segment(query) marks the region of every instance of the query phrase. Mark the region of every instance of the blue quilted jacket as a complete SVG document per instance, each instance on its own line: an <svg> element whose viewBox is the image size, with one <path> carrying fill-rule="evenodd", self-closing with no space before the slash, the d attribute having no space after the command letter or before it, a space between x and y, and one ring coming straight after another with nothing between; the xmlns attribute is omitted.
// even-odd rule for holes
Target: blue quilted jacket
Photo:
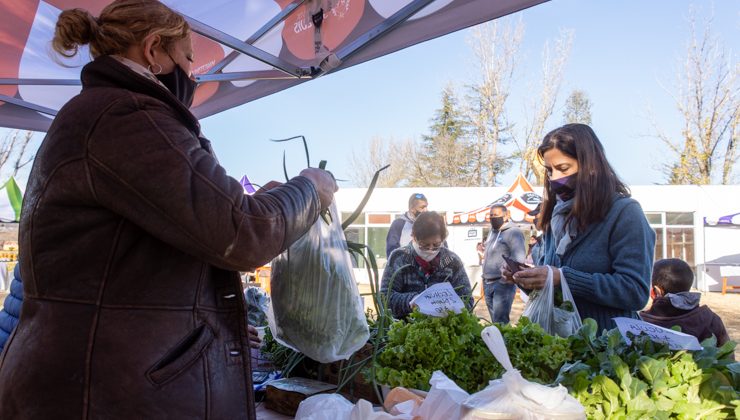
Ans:
<svg viewBox="0 0 740 420"><path fill-rule="evenodd" d="M0 352L2 351L7 340L17 324L20 315L23 297L23 287L20 275L20 265L17 264L13 272L13 277L10 288L10 293L5 299L2 310L0 310Z"/></svg>

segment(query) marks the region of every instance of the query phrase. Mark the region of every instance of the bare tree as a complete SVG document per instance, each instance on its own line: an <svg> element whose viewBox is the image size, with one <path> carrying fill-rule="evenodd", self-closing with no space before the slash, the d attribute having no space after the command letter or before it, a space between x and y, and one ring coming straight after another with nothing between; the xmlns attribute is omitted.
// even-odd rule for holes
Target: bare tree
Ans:
<svg viewBox="0 0 740 420"><path fill-rule="evenodd" d="M734 183L733 170L738 159L737 152L738 143L740 142L740 134L738 131L738 127L740 120L740 112L737 112L737 106L731 125L730 135L727 142L725 155L723 163L722 180L722 184L730 184Z"/></svg>
<svg viewBox="0 0 740 420"><path fill-rule="evenodd" d="M355 186L364 187L369 185L376 171L389 163L390 167L381 173L378 179L377 187L400 187L408 184L414 170L414 166L412 162L416 160L416 143L410 139L397 141L393 139L386 139L379 137L374 137L369 142L365 151L353 151L351 158L353 172L349 175Z"/></svg>
<svg viewBox="0 0 740 420"><path fill-rule="evenodd" d="M708 184L718 181L724 184L732 183L734 169L738 160L737 151L738 134L737 130L740 108L738 77L740 67L731 52L728 53L718 39L711 33L711 17L703 22L703 28L698 27L693 10L689 18L690 34L686 55L683 60L676 87L672 90L666 89L672 96L683 120L683 125L680 136L673 138L666 134L654 123L658 136L676 156L673 162L665 165L670 184Z"/></svg>
<svg viewBox="0 0 740 420"><path fill-rule="evenodd" d="M501 19L480 25L473 29L471 37L468 41L474 52L477 78L469 88L465 113L470 129L475 152L471 177L478 186L495 186L498 175L506 170L510 164L509 157L502 154L498 146L507 142L511 137L510 133L511 129L506 117L506 103L509 97L514 73L520 58L519 53L524 32L524 26L521 19L515 22L509 19Z"/></svg>
<svg viewBox="0 0 740 420"><path fill-rule="evenodd" d="M579 123L590 125L592 121L591 114L591 108L592 104L585 92L581 90L575 89L570 94L566 100L563 116L563 120L564 124Z"/></svg>
<svg viewBox="0 0 740 420"><path fill-rule="evenodd" d="M29 149L29 145L33 137L33 132L27 131L14 130L5 134L0 143L0 178L3 182L9 178L17 175L19 171L33 161L35 156Z"/></svg>
<svg viewBox="0 0 740 420"><path fill-rule="evenodd" d="M563 69L569 58L573 39L573 30L562 30L555 41L552 50L549 41L545 43L542 54L541 90L539 95L534 96L534 102L527 108L535 110L533 116L528 121L523 131L523 140L517 141L520 151L520 170L526 178L534 179L537 185L542 185L544 177L544 169L538 160L537 149L544 134L546 124L553 112L563 78Z"/></svg>

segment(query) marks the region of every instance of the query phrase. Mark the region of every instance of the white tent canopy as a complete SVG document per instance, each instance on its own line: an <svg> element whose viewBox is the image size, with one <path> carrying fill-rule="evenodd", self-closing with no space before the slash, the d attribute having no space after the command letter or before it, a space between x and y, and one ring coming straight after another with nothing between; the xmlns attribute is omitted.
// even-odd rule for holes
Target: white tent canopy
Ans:
<svg viewBox="0 0 740 420"><path fill-rule="evenodd" d="M404 48L412 45L539 4L546 0L210 0L162 0L185 16L197 34L194 38L195 57L194 72L199 83L192 111L202 118L321 76ZM0 126L45 131L59 108L80 90L79 70L89 59L87 49L73 59L62 61L51 52L50 45L57 17L61 10L78 7L86 9L96 16L112 0L0 0ZM314 38L321 39L317 53Z"/></svg>

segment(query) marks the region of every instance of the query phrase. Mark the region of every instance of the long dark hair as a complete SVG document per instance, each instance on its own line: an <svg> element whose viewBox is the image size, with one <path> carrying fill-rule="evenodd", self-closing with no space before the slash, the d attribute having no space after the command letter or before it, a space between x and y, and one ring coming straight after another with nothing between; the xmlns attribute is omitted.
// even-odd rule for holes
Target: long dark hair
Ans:
<svg viewBox="0 0 740 420"><path fill-rule="evenodd" d="M582 232L588 225L602 221L611 207L615 194L630 197L630 190L618 177L606 158L602 144L592 129L586 124L568 124L547 133L538 149L538 156L542 160L546 152L555 148L564 154L577 160L578 164L574 202L569 216L577 220L578 230ZM556 200L551 188L549 175L545 175L544 190L540 227L544 231L548 230Z"/></svg>

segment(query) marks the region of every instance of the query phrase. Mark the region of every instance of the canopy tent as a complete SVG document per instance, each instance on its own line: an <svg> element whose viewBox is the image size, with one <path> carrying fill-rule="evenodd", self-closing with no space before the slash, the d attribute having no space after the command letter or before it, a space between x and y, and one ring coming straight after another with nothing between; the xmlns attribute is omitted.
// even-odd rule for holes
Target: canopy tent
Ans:
<svg viewBox="0 0 740 420"><path fill-rule="evenodd" d="M498 204L504 204L509 210L511 220L515 222L521 222L532 223L533 217L526 214L535 209L538 204L542 202L542 196L536 193L531 185L522 174L519 174L503 196L499 197L488 205L468 212L460 213L447 213L447 223L453 225L480 224L489 222L489 215L491 207Z"/></svg>
<svg viewBox="0 0 740 420"><path fill-rule="evenodd" d="M740 228L740 212L732 214L730 214L717 217L704 217L704 226L728 227Z"/></svg>
<svg viewBox="0 0 740 420"><path fill-rule="evenodd" d="M12 176L0 189L0 222L6 223L11 222L19 222L20 216L23 194L20 188Z"/></svg>
<svg viewBox="0 0 740 420"><path fill-rule="evenodd" d="M210 0L162 0L185 16L196 34L193 38L195 53L194 73L199 83L193 106L195 116L202 118L315 78L404 48L412 45L539 4L545 0ZM57 16L62 10L77 7L87 9L96 16L110 0L0 0L0 126L45 131L60 107L80 90L79 71L89 59L88 49L84 48L74 59L61 59L51 52L50 45Z"/></svg>

